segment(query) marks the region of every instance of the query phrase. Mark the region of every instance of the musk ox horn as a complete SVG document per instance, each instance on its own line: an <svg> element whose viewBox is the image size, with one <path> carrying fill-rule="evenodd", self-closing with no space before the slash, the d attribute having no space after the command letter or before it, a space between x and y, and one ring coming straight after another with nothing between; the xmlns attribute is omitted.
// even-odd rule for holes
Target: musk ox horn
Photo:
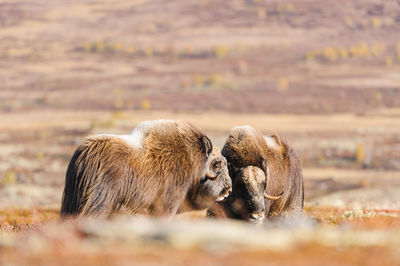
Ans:
<svg viewBox="0 0 400 266"><path fill-rule="evenodd" d="M267 199L272 200L276 200L280 198L281 198L284 193L285 192L282 192L278 195L276 196L270 195L265 192L264 193L264 198Z"/></svg>
<svg viewBox="0 0 400 266"><path fill-rule="evenodd" d="M207 172L207 178L210 180L215 180L219 177L221 173L218 173L218 174L214 176L208 171Z"/></svg>
<svg viewBox="0 0 400 266"><path fill-rule="evenodd" d="M219 157L218 159L218 157L213 159L212 160L208 168L206 173L206 177L210 180L214 180L218 178L221 175L222 171L222 167L224 163L224 159Z"/></svg>

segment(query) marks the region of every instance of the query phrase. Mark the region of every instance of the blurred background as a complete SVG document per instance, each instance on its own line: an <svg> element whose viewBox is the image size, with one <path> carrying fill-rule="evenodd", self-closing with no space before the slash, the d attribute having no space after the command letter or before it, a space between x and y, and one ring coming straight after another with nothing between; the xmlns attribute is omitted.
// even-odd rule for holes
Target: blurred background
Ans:
<svg viewBox="0 0 400 266"><path fill-rule="evenodd" d="M86 135L101 133L127 134L142 120L163 118L188 120L205 130L217 146L222 147L230 129L235 126L249 124L265 133L277 132L291 144L301 158L305 183L305 211L318 223L343 228L396 230L400 225L400 3L394 0L280 0L131 0L34 0L0 0L0 233L20 231L45 222L57 220L67 165L76 147ZM26 265L42 257L38 251L53 247L54 263L61 256L81 262L80 257L71 257L64 247L80 238L103 231L90 230L60 241L59 233L74 230L43 229L44 239L51 235L55 238L46 246L42 236L31 235L28 246L18 249L26 240L12 242L8 237L0 237L0 255L8 247L18 247L6 257L17 264L24 255ZM363 247L363 252L354 253L357 248L347 250L347 262L380 265L386 264L373 259L386 259L387 265L394 265L393 258L400 260L394 244L387 250L365 248L365 239L373 239L371 243L386 243L387 235L381 235L377 238L361 237L361 242L354 242L353 236L345 231L337 233L335 245L341 246L344 241ZM298 256L280 256L274 253L267 255L278 263L285 259L291 266ZM325 263L337 255L339 249L316 253ZM309 256L315 249L301 249L304 265L310 265ZM175 264L174 257L166 251L161 256L169 259L165 264ZM186 264L197 254L193 252L186 256ZM258 257L249 252L247 258L257 262ZM101 242L96 242L99 253L104 255ZM89 239L86 247L94 248L95 243ZM73 244L67 247L83 250L81 246ZM318 243L324 238L312 233ZM104 263L108 261L93 259L92 263ZM232 264L241 261L231 258Z"/></svg>
<svg viewBox="0 0 400 266"><path fill-rule="evenodd" d="M399 185L400 161L400 6L398 1L356 0L325 1L321 0L293 1L251 0L145 1L47 1L4 1L0 3L0 180L0 206L50 204L58 209L66 166L77 144L87 135L98 133L125 133L131 131L141 120L163 118L186 119L205 129L221 149L229 130L235 125L250 124L266 133L277 132L289 141L301 157L306 177L306 200L340 190ZM341 199L336 204L348 204Z"/></svg>

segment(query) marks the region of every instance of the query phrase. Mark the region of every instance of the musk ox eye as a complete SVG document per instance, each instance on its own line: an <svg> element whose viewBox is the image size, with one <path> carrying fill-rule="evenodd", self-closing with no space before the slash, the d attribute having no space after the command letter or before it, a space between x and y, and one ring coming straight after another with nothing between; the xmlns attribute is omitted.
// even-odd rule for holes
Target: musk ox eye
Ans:
<svg viewBox="0 0 400 266"><path fill-rule="evenodd" d="M214 171L218 171L221 170L222 166L222 161L219 161L215 162L212 166L212 167Z"/></svg>

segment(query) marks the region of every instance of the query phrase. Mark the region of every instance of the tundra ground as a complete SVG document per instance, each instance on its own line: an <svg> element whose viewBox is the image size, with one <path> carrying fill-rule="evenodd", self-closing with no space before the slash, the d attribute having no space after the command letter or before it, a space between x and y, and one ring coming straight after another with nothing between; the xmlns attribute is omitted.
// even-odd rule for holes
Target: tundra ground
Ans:
<svg viewBox="0 0 400 266"><path fill-rule="evenodd" d="M395 154L398 147L391 142L400 126L397 117L388 117L384 115L362 116L343 114L327 116L297 115L244 115L219 112L185 114L181 113L150 111L90 112L70 112L56 111L51 113L35 112L25 115L23 120L15 121L20 114L1 114L1 142L2 174L0 194L0 262L11 264L43 264L64 263L107 264L113 262L128 264L133 261L150 264L162 261L166 264L202 264L206 262L218 264L262 264L267 260L274 264L317 265L332 257L328 264L335 265L343 263L373 265L392 265L400 262L397 252L400 226L400 186L399 171L396 166L381 169L381 160L389 161L394 159L384 154ZM149 231L147 223L153 224L160 221L144 221L142 232L137 220L91 221L81 224L58 223L58 215L66 166L77 144L87 135L103 132L114 133L128 133L140 120L160 118L188 119L209 133L215 144L221 148L229 128L242 124L257 125L264 132L276 131L289 140L303 161L306 199L305 217L287 221L281 221L261 227L266 239L254 242L243 240L241 235L248 230L261 230L259 226L242 224L228 232L227 225L235 222L220 221L210 224L208 219L197 221L175 221L170 224L183 223L182 228L158 232L156 226ZM357 161L360 142L365 146L366 154L370 151L370 162ZM196 231L216 236L205 241ZM226 235L216 235L214 230L224 231L232 237L225 239ZM334 126L344 120L348 121L346 127ZM363 131L362 139L355 134L361 127ZM373 123L381 123L381 128L372 127ZM272 241L268 234L277 238L276 242ZM183 242L176 245L176 238Z"/></svg>
<svg viewBox="0 0 400 266"><path fill-rule="evenodd" d="M400 155L400 53L399 20L400 4L394 0L280 1L258 0L172 0L168 1L40 0L5 0L0 3L0 264L10 265L23 264L148 264L218 264L327 265L399 265ZM141 121L158 118L185 119L204 129L221 149L230 127L249 124L265 133L276 132L285 137L298 153L304 169L306 206L304 219L259 227L247 224L180 221L176 229L173 223L164 225L171 230L160 232L159 221L148 220L88 221L76 224L58 224L58 214L67 163L78 143L87 135L99 133L128 133ZM213 235L209 240L195 232ZM257 235L265 236L260 242Z"/></svg>

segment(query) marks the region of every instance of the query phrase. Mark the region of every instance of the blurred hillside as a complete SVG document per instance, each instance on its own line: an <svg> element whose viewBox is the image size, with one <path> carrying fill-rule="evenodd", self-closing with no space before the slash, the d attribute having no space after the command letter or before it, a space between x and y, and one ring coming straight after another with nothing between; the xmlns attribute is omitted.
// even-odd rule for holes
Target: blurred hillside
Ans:
<svg viewBox="0 0 400 266"><path fill-rule="evenodd" d="M359 114L372 113L381 108L400 108L400 4L393 0L342 0L332 1L318 0L296 1L257 0L137 1L56 0L20 1L6 0L0 3L0 111L61 110L119 110L123 109L199 111L206 110L306 114L349 112Z"/></svg>

